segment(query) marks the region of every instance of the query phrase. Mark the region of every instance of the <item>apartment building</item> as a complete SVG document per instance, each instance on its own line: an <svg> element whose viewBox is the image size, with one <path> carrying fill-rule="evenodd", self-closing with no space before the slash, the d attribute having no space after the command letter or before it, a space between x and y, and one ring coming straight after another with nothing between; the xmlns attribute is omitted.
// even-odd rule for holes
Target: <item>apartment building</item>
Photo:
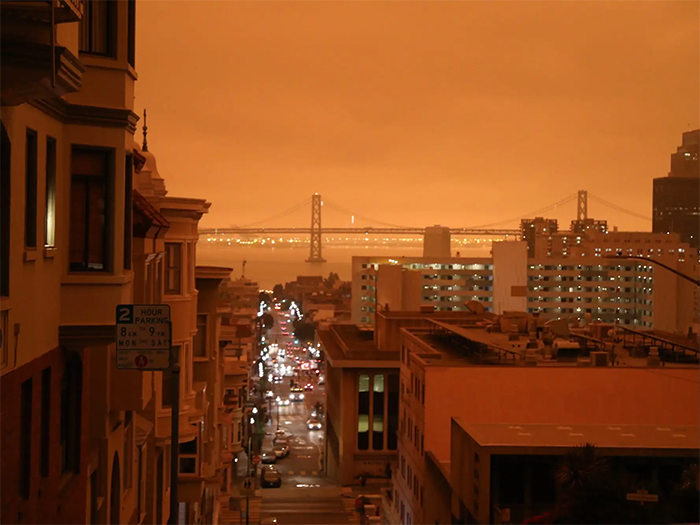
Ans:
<svg viewBox="0 0 700 525"><path fill-rule="evenodd" d="M552 319L567 317L581 318L588 313L596 320L681 333L697 332L700 325L700 291L692 283L654 263L617 257L645 257L661 263L691 277L699 273L697 250L682 242L677 234L605 231L592 228L582 232L556 232L556 221L535 219L524 226L527 240L494 242L490 258L452 259L353 257L352 318L356 324L373 325L377 310L418 310L422 307L432 307L439 311L469 311L469 301L481 302L485 311L496 313L526 310Z"/></svg>
<svg viewBox="0 0 700 525"><path fill-rule="evenodd" d="M223 403L218 314L213 308L216 285L228 269L210 269L201 276L201 303L195 288L195 251L198 221L210 205L204 200L169 197L146 142L139 148L133 137L139 119L132 110L135 75L135 2L89 2L62 0L54 2L2 2L2 187L1 246L2 400L2 521L10 523L165 523L169 516L171 374L115 369L115 311L118 303L168 303L172 309L174 356L181 364L180 459L178 480L181 510L189 522L213 519L223 466L219 412ZM198 326L199 311L208 319Z"/></svg>
<svg viewBox="0 0 700 525"><path fill-rule="evenodd" d="M72 523L103 522L120 523L139 519L135 442L143 438L144 427L133 412L150 402L152 374L143 374L138 392L126 392L113 386L118 377L114 367L115 305L133 301L131 234L133 155L132 144L138 118L133 112L135 31L135 2L87 2L64 0L53 2L2 2L1 28L3 38L0 64L2 79L0 118L2 122L2 226L1 239L2 381L2 521L10 523L68 522Z"/></svg>
<svg viewBox="0 0 700 525"><path fill-rule="evenodd" d="M467 311L465 303L471 300L482 302L488 311L493 310L493 260L488 258L436 257L371 257L352 257L352 322L359 325L373 325L377 311L387 310L418 310L420 306L432 306L438 311Z"/></svg>
<svg viewBox="0 0 700 525"><path fill-rule="evenodd" d="M453 479L463 467L450 464L450 424L454 417L473 424L616 425L673 425L697 427L700 423L700 407L697 394L697 350L688 344L688 351L696 360L688 364L670 361L672 350L667 354L669 360L663 370L649 367L660 340L647 339L638 353L635 347L641 345L639 336L618 334L615 339L608 333L615 325L595 325L557 343L562 348L574 348L574 354L567 356L565 349L542 359L534 354L545 353L538 321L524 314L489 317L487 313L480 319L458 319L448 322L431 319L422 327L400 329L401 347L401 393L398 444L399 467L393 478L392 494L384 500L384 517L390 523L422 523L441 515L436 509L439 494L435 487L425 488L428 480L444 485L444 479ZM577 355L595 355L596 348L605 350L604 366L592 366L587 359L577 359ZM606 358L616 343L616 367ZM479 522L490 522L477 512ZM679 354L687 351L677 347ZM643 357L649 351L652 358Z"/></svg>

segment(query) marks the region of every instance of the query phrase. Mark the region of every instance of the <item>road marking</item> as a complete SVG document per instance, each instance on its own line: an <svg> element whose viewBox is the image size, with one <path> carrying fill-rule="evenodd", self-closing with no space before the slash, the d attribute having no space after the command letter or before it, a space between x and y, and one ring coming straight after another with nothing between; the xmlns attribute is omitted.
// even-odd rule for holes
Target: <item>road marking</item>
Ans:
<svg viewBox="0 0 700 525"><path fill-rule="evenodd" d="M309 455L298 455L300 456L296 456L300 459L309 459L312 457Z"/></svg>
<svg viewBox="0 0 700 525"><path fill-rule="evenodd" d="M300 471L300 475L302 476L306 475L306 472L304 471Z"/></svg>
<svg viewBox="0 0 700 525"><path fill-rule="evenodd" d="M291 470L289 472L288 470L288 475L294 475L295 472Z"/></svg>
<svg viewBox="0 0 700 525"><path fill-rule="evenodd" d="M318 474L318 472L316 471L312 471L312 475L315 476L319 475Z"/></svg>

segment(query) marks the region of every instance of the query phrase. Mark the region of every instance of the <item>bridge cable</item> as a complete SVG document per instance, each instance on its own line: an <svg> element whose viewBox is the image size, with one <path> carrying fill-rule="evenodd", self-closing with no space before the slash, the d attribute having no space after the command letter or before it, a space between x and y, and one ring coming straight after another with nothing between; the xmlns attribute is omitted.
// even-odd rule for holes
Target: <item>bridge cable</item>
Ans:
<svg viewBox="0 0 700 525"><path fill-rule="evenodd" d="M327 204L332 208L343 213L353 216L366 221L388 227L397 228L412 228L407 226L388 223L364 216L360 214L354 213L332 202L327 199L323 199L323 202Z"/></svg>
<svg viewBox="0 0 700 525"><path fill-rule="evenodd" d="M588 196L595 201L600 203L613 209L618 211L643 220L652 221L652 218L630 210L628 210L589 193Z"/></svg>
<svg viewBox="0 0 700 525"><path fill-rule="evenodd" d="M467 229L472 229L487 228L519 220L523 218L532 217L549 210L577 199L577 194L573 194L559 201L549 205L543 208L519 215L519 216L504 220L492 223L468 227Z"/></svg>
<svg viewBox="0 0 700 525"><path fill-rule="evenodd" d="M287 209L277 213L269 217L256 221L239 226L239 228L246 228L275 220L288 215L306 206L310 203L311 199L309 198Z"/></svg>

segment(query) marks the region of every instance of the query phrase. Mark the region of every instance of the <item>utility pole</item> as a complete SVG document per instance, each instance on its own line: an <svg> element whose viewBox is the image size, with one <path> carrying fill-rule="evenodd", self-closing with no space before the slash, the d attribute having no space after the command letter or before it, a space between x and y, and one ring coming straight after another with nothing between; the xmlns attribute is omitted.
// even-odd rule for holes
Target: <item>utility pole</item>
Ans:
<svg viewBox="0 0 700 525"><path fill-rule="evenodd" d="M171 367L172 384L171 385L172 392L171 409L171 455L170 478L170 514L168 522L169 525L177 525L179 520L178 485L179 463L179 415L180 365L176 361ZM170 355L173 362L175 360L175 356Z"/></svg>

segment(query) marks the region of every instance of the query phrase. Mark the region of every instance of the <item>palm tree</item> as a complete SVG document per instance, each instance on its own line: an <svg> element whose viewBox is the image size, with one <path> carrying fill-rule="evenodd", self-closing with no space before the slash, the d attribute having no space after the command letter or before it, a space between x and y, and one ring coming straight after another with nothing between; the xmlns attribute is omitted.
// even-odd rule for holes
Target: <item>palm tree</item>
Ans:
<svg viewBox="0 0 700 525"><path fill-rule="evenodd" d="M555 523L625 523L623 508L625 490L621 480L611 469L608 459L600 456L595 445L588 443L574 447L565 455L555 475L562 497L557 508Z"/></svg>
<svg viewBox="0 0 700 525"><path fill-rule="evenodd" d="M609 464L606 458L599 457L595 445L588 443L575 447L566 454L556 473L556 480L563 492L575 495L589 486L592 482L594 483L609 471Z"/></svg>

